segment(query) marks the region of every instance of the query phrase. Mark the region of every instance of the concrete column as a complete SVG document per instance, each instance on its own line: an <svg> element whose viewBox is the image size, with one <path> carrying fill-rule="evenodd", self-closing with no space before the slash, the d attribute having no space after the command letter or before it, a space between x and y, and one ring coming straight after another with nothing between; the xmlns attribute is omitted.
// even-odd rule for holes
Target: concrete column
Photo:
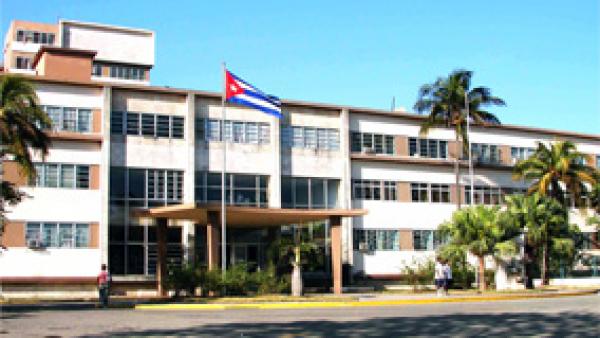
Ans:
<svg viewBox="0 0 600 338"><path fill-rule="evenodd" d="M208 269L211 270L219 269L221 265L221 258L219 245L221 240L221 230L220 214L219 212L209 211L207 217L206 237L207 257Z"/></svg>
<svg viewBox="0 0 600 338"><path fill-rule="evenodd" d="M344 165L343 166L343 173L340 188L340 192L339 196L340 202L340 207L343 209L352 209L351 190L351 171L350 148L350 125L349 110L345 108L340 111L340 150ZM353 264L353 253L352 249L353 237L352 239L353 230L352 218L344 218L342 221L342 259L344 263Z"/></svg>
<svg viewBox="0 0 600 338"><path fill-rule="evenodd" d="M167 251L167 232L168 220L164 218L156 218L157 236L157 259L156 272L157 292L158 296L166 296L166 291L164 288L164 283L167 271L166 261Z"/></svg>
<svg viewBox="0 0 600 338"><path fill-rule="evenodd" d="M270 124L271 128L271 146L273 150L273 155L272 159L273 163L272 169L272 173L270 177L268 190L269 206L273 208L281 208L281 136L280 119L273 117Z"/></svg>
<svg viewBox="0 0 600 338"><path fill-rule="evenodd" d="M342 258L341 256L342 252L341 221L341 217L337 216L331 216L329 220L330 220L331 232L331 242L332 272L333 290L334 294L342 294Z"/></svg>
<svg viewBox="0 0 600 338"><path fill-rule="evenodd" d="M110 86L104 86L102 91L103 101L101 109L101 131L102 135L101 156L99 187L101 198L101 217L99 227L99 246L101 254L101 263L108 263L109 252L109 234L108 236L110 214L109 200L111 153L111 132L110 127L111 105L111 98L112 90Z"/></svg>
<svg viewBox="0 0 600 338"><path fill-rule="evenodd" d="M195 202L195 121L195 95L192 93L188 93L186 99L185 136L187 155L186 167L184 172L183 203L188 204ZM183 221L182 237L182 241L184 256L184 262L194 265L195 249L194 245L195 241L195 227L193 221Z"/></svg>

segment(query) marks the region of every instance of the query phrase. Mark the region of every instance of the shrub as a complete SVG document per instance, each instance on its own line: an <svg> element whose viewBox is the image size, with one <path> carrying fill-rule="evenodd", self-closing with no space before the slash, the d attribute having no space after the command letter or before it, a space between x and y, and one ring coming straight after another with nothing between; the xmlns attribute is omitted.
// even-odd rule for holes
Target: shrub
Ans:
<svg viewBox="0 0 600 338"><path fill-rule="evenodd" d="M254 272L253 277L254 281L256 284L257 288L256 292L259 294L265 294L280 293L289 292L290 288L290 281L285 279L285 275L283 278L279 278L276 273L276 269L274 265L269 265L266 270Z"/></svg>
<svg viewBox="0 0 600 338"><path fill-rule="evenodd" d="M406 283L413 286L413 290L416 291L421 287L433 283L435 264L433 260L429 260L425 262L416 263L414 262L404 268L403 273Z"/></svg>
<svg viewBox="0 0 600 338"><path fill-rule="evenodd" d="M190 265L178 266L170 265L167 270L167 274L165 282L166 289L167 288L175 291L175 296L180 296L183 290L189 295L194 295L195 288L202 283L204 275L200 269L197 269Z"/></svg>

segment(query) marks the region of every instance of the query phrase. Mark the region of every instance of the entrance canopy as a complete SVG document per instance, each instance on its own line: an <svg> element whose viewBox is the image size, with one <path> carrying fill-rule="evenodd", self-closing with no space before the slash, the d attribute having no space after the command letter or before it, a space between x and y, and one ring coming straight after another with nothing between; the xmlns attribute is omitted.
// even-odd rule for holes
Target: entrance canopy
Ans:
<svg viewBox="0 0 600 338"><path fill-rule="evenodd" d="M367 211L363 209L295 209L273 208L241 207L239 206L226 206L227 227L274 227L283 225L303 223L324 220L334 217L349 217L365 215ZM133 216L151 218L161 218L175 220L189 220L201 224L207 224L209 221L208 213L221 213L221 206L218 204L206 204L190 203L134 211Z"/></svg>

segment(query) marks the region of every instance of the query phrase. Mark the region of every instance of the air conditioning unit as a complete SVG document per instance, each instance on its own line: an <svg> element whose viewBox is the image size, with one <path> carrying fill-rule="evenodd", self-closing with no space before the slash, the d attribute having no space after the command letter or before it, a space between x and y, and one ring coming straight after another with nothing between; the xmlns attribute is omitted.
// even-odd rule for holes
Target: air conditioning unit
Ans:
<svg viewBox="0 0 600 338"><path fill-rule="evenodd" d="M27 247L31 249L38 250L43 249L44 247L42 241L38 239L28 239L27 243Z"/></svg>

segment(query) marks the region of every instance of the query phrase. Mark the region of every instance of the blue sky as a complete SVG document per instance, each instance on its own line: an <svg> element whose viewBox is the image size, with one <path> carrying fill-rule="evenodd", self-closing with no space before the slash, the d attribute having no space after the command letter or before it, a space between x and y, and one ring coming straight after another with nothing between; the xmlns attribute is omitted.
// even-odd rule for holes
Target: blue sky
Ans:
<svg viewBox="0 0 600 338"><path fill-rule="evenodd" d="M222 87L220 63L224 60L234 72L267 92L284 98L385 109L389 109L392 97L396 96L396 105L412 109L419 86L459 68L474 70L474 85L486 85L507 102L507 107L492 109L504 123L600 134L600 6L597 0L561 1L371 1L257 1L118 1L108 0L68 1L0 0L0 28L3 37L11 20L18 19L53 23L62 18L152 29L156 32L156 65L152 72L152 84L217 91Z"/></svg>

